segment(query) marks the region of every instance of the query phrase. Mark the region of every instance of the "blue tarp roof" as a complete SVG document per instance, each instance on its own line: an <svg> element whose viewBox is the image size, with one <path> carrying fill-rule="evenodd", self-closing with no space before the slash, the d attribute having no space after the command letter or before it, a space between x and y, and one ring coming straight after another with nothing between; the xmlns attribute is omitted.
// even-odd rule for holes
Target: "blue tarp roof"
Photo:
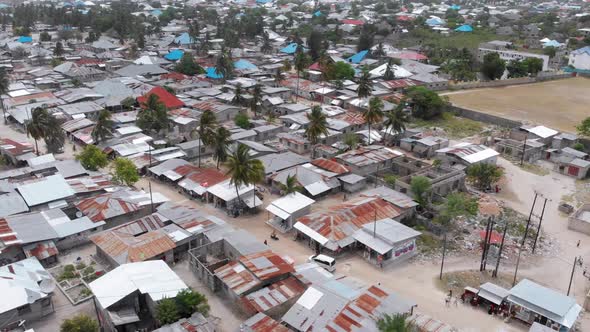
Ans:
<svg viewBox="0 0 590 332"><path fill-rule="evenodd" d="M322 15L322 12L320 10L316 11L313 15L317 17L318 17Z"/></svg>
<svg viewBox="0 0 590 332"><path fill-rule="evenodd" d="M297 48L297 43L292 43L282 49L281 50L282 53L292 54L296 52Z"/></svg>
<svg viewBox="0 0 590 332"><path fill-rule="evenodd" d="M473 28L469 25L465 24L455 29L455 31L462 32L472 32L473 30Z"/></svg>
<svg viewBox="0 0 590 332"><path fill-rule="evenodd" d="M239 60L234 62L234 65L235 69L242 70L257 69L257 67L253 64L247 60L243 59L241 59Z"/></svg>
<svg viewBox="0 0 590 332"><path fill-rule="evenodd" d="M543 47L560 47L561 45L562 44L555 40L551 40L543 44Z"/></svg>
<svg viewBox="0 0 590 332"><path fill-rule="evenodd" d="M0 4L0 9L8 8L11 7L5 4Z"/></svg>
<svg viewBox="0 0 590 332"><path fill-rule="evenodd" d="M192 39L188 33L186 31L179 36L174 39L174 42L177 44L183 45L190 44L192 43Z"/></svg>
<svg viewBox="0 0 590 332"><path fill-rule="evenodd" d="M206 76L209 78L215 79L219 79L223 78L223 75L219 74L216 73L216 68L214 67L208 67L206 70Z"/></svg>
<svg viewBox="0 0 590 332"><path fill-rule="evenodd" d="M456 4L452 5L450 8L453 10L460 10L461 8L461 6Z"/></svg>
<svg viewBox="0 0 590 332"><path fill-rule="evenodd" d="M28 36L20 36L17 41L21 43L28 43L32 42L32 37Z"/></svg>
<svg viewBox="0 0 590 332"><path fill-rule="evenodd" d="M426 20L426 24L433 26L438 25L442 25L444 23L441 19L437 18L428 18L430 19Z"/></svg>
<svg viewBox="0 0 590 332"><path fill-rule="evenodd" d="M184 56L184 51L180 50L173 50L164 56L165 59L172 61L176 61L182 58L183 54Z"/></svg>
<svg viewBox="0 0 590 332"><path fill-rule="evenodd" d="M162 15L163 12L159 9L155 9L151 11L150 14L154 16L158 16Z"/></svg>
<svg viewBox="0 0 590 332"><path fill-rule="evenodd" d="M262 4L266 4L267 3L272 2L272 0L256 0L256 3Z"/></svg>
<svg viewBox="0 0 590 332"><path fill-rule="evenodd" d="M347 61L352 63L357 64L361 62L365 57L368 53L368 50L363 50L352 56L347 59Z"/></svg>

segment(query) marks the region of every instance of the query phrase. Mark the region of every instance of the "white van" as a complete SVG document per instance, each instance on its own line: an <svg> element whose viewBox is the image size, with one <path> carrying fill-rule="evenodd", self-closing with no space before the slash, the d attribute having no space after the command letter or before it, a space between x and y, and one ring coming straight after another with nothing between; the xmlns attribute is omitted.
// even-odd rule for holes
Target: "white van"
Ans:
<svg viewBox="0 0 590 332"><path fill-rule="evenodd" d="M317 255L314 255L309 257L308 262L314 262L316 263L323 268L330 272L334 272L336 268L335 267L335 263L336 263L335 259L329 256L321 254Z"/></svg>

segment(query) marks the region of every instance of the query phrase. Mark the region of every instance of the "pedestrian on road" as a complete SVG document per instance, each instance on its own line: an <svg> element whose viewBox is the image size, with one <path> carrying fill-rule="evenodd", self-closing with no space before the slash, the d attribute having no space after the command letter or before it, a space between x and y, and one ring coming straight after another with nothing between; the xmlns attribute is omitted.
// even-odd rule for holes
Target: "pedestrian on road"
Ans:
<svg viewBox="0 0 590 332"><path fill-rule="evenodd" d="M267 240L265 238L264 243L264 245L267 245Z"/></svg>
<svg viewBox="0 0 590 332"><path fill-rule="evenodd" d="M578 249L580 246L580 240L578 240L577 245Z"/></svg>
<svg viewBox="0 0 590 332"><path fill-rule="evenodd" d="M459 298L457 297L454 298L454 303L455 307L458 307L458 302Z"/></svg>
<svg viewBox="0 0 590 332"><path fill-rule="evenodd" d="M450 306L450 299L451 298L447 297L445 299L445 306L448 307Z"/></svg>

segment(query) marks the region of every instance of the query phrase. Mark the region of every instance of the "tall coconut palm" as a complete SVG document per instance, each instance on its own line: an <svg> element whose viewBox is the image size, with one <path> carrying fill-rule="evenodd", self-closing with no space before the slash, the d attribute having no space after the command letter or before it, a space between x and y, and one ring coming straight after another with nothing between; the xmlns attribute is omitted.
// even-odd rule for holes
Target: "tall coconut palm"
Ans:
<svg viewBox="0 0 590 332"><path fill-rule="evenodd" d="M253 113L256 118L258 115L258 106L261 102L262 98L262 88L260 84L256 84L253 88L252 93L252 98L250 102L250 106Z"/></svg>
<svg viewBox="0 0 590 332"><path fill-rule="evenodd" d="M232 141L231 138L231 134L225 127L219 126L215 132L213 138L214 153L213 155L217 163L217 169L219 169L219 164L227 161L228 155L228 148Z"/></svg>
<svg viewBox="0 0 590 332"><path fill-rule="evenodd" d="M281 68L277 68L275 74L273 75L274 81L276 86L280 86L280 83L284 80L284 76Z"/></svg>
<svg viewBox="0 0 590 332"><path fill-rule="evenodd" d="M394 80L395 78L394 59L390 58L388 61L385 72L383 76L383 79L386 80Z"/></svg>
<svg viewBox="0 0 590 332"><path fill-rule="evenodd" d="M264 32L263 37L263 42L261 47L261 51L266 54L266 53L270 53L272 51L272 47L269 36L267 32Z"/></svg>
<svg viewBox="0 0 590 332"><path fill-rule="evenodd" d="M169 121L168 112L167 108L157 95L152 93L148 95L147 99L141 105L142 109L139 113L137 117L137 124L142 130L159 132L161 129L167 130L169 125Z"/></svg>
<svg viewBox="0 0 590 332"><path fill-rule="evenodd" d="M319 143L319 139L323 136L327 136L328 134L327 122L326 115L322 112L321 107L316 105L312 109L311 113L307 113L307 117L309 121L308 126L305 131L305 135L312 145L312 159L315 154L316 145Z"/></svg>
<svg viewBox="0 0 590 332"><path fill-rule="evenodd" d="M359 98L363 99L368 97L371 96L372 92L373 85L370 74L367 70L364 70L362 76L359 78L357 90L357 94Z"/></svg>
<svg viewBox="0 0 590 332"><path fill-rule="evenodd" d="M214 113L210 110L206 110L200 117L198 126L196 130L191 131L191 136L193 139L198 138L198 167L201 167L201 142L206 146L210 146L213 142L213 136L215 128L217 125L217 120Z"/></svg>
<svg viewBox="0 0 590 332"><path fill-rule="evenodd" d="M233 61L229 52L222 48L217 58L215 66L215 74L222 76L222 80L225 81L233 77L233 72L234 66Z"/></svg>
<svg viewBox="0 0 590 332"><path fill-rule="evenodd" d="M264 166L260 160L251 157L249 152L250 148L243 144L238 144L237 149L229 156L226 164L228 169L225 175L231 175L230 183L235 186L238 202L241 203L241 198L239 194L239 187L262 182L264 179L265 173Z"/></svg>
<svg viewBox="0 0 590 332"><path fill-rule="evenodd" d="M242 94L242 87L241 83L238 83L235 88L234 92L234 96L232 100L232 103L236 105L242 105L244 101L244 98Z"/></svg>
<svg viewBox="0 0 590 332"><path fill-rule="evenodd" d="M57 153L62 152L65 142L65 136L64 132L61 127L62 122L56 117L52 114L49 114L48 123L48 129L45 135L44 139L49 153Z"/></svg>
<svg viewBox="0 0 590 332"><path fill-rule="evenodd" d="M286 180L285 184L281 184L280 187L284 194L287 195L293 193L302 191L303 187L299 185L297 178L295 175L291 176L292 175L288 175L286 179Z"/></svg>
<svg viewBox="0 0 590 332"><path fill-rule="evenodd" d="M3 115L5 123L7 123L7 119L6 117L3 99L2 97L1 99L1 95L5 95L8 91L9 85L10 84L8 78L4 69L0 69L0 106L2 107Z"/></svg>
<svg viewBox="0 0 590 332"><path fill-rule="evenodd" d="M395 109L385 113L385 120L384 125L386 129L387 134L390 135L392 131L399 134L405 131L406 125L409 121L407 114L404 111L405 101L402 99Z"/></svg>
<svg viewBox="0 0 590 332"><path fill-rule="evenodd" d="M49 117L50 117L49 113L45 108L37 107L31 113L31 118L25 122L26 129L28 134L32 136L35 142L35 146L36 154L39 155L38 140L43 139L46 135L49 130L50 122Z"/></svg>
<svg viewBox="0 0 590 332"><path fill-rule="evenodd" d="M380 332L408 332L413 331L412 327L413 327L411 323L407 322L405 317L400 314L393 315L385 314L382 318L377 321L377 327Z"/></svg>
<svg viewBox="0 0 590 332"><path fill-rule="evenodd" d="M372 97L369 102L369 106L363 113L363 117L367 123L368 127L368 137L369 135L368 144L370 145L372 140L371 135L371 126L378 123L382 121L383 115L383 103L380 98L376 97Z"/></svg>
<svg viewBox="0 0 590 332"><path fill-rule="evenodd" d="M115 123L111 120L112 114L107 110L101 110L96 121L95 127L92 131L91 135L96 145L108 138L112 136L112 129Z"/></svg>
<svg viewBox="0 0 590 332"><path fill-rule="evenodd" d="M302 45L298 45L297 50L295 56L295 62L294 66L297 73L297 79L296 98L296 102L298 99L299 87L300 77L302 72L309 66L311 61L308 55L304 53Z"/></svg>

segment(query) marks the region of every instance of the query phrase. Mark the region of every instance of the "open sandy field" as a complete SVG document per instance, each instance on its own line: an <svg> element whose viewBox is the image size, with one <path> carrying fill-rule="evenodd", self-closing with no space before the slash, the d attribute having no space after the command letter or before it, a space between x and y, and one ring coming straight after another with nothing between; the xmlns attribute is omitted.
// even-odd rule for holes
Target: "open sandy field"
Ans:
<svg viewBox="0 0 590 332"><path fill-rule="evenodd" d="M541 124L562 131L575 132L575 126L590 115L590 79L578 77L569 79L552 81L540 83L505 87L468 90L444 93L454 105L527 123Z"/></svg>

